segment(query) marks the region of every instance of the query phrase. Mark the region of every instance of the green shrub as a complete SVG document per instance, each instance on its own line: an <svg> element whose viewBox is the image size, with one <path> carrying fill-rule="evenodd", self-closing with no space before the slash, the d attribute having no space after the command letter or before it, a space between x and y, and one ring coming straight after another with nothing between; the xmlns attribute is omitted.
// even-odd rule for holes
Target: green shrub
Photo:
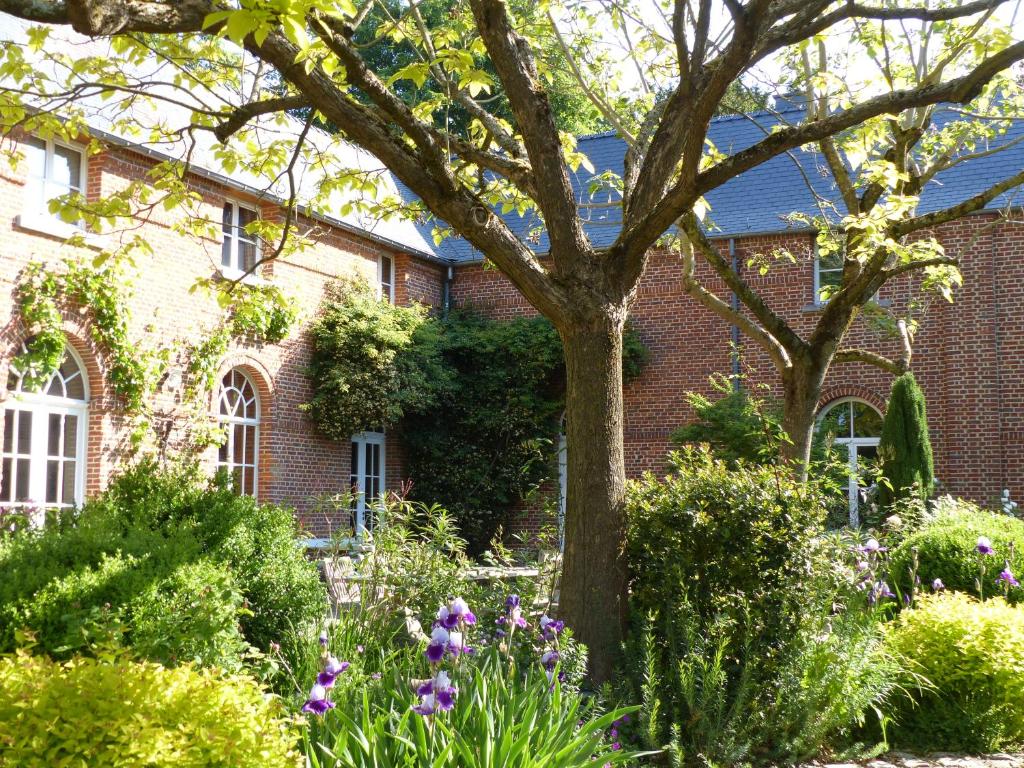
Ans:
<svg viewBox="0 0 1024 768"><path fill-rule="evenodd" d="M877 504L881 507L887 507L894 501L913 495L926 499L931 494L934 481L933 455L929 435L924 395L912 373L908 371L894 380L883 423L878 451L883 479L878 486Z"/></svg>
<svg viewBox="0 0 1024 768"><path fill-rule="evenodd" d="M783 763L813 757L830 738L843 737L858 725L866 708L889 693L891 660L881 652L881 632L852 584L852 575L837 564L847 555L835 538L822 536L822 496L812 484L799 485L778 467L739 464L733 471L703 448L670 455L671 473L661 482L649 475L631 487L628 503L628 555L632 576L631 610L634 624L628 650L633 696L642 700L641 729L647 747L667 745L691 764Z"/></svg>
<svg viewBox="0 0 1024 768"><path fill-rule="evenodd" d="M0 659L0 763L21 768L49 768L56 765L139 766L190 768L229 766L236 768L281 768L299 765L295 747L298 737L294 722L285 717L279 701L268 698L258 685L246 677L225 677L189 666L167 669L156 664L77 657L62 663L22 653Z"/></svg>
<svg viewBox="0 0 1024 768"><path fill-rule="evenodd" d="M964 501L947 501L939 505L940 512L919 530L904 538L890 554L890 566L893 579L906 591L909 587L909 573L916 550L919 565L916 573L926 586L939 577L948 589L978 595L977 582L980 576L980 567L983 562L986 570L982 586L985 597L1002 591L996 580L1006 561L1010 561L1011 572L1020 575L1024 570L1024 522L1008 515L990 512ZM975 550L980 536L989 538L997 554L982 558ZM1009 602L1017 604L1024 596L1024 589L1014 588L1009 591Z"/></svg>
<svg viewBox="0 0 1024 768"><path fill-rule="evenodd" d="M24 627L34 631L41 649L61 655L87 646L98 622L122 623L129 643L137 641L144 652L164 661L193 659L230 666L238 664L241 650L251 644L264 650L273 642L319 623L325 608L325 594L314 565L306 561L296 543L297 527L289 510L234 495L224 484L204 481L191 469L161 469L146 463L123 472L103 495L87 503L80 513L56 526L0 539L0 648L0 652L14 650L15 631Z"/></svg>
<svg viewBox="0 0 1024 768"><path fill-rule="evenodd" d="M931 685L922 688L915 677L909 675L904 683L916 700L896 699L901 705L891 711L895 724L889 733L893 743L901 747L939 751L987 752L1016 749L1024 745L1024 610L995 597L982 603L965 594L947 593L924 596L913 610L904 610L888 630L888 645L893 652L907 658L911 672L922 675Z"/></svg>

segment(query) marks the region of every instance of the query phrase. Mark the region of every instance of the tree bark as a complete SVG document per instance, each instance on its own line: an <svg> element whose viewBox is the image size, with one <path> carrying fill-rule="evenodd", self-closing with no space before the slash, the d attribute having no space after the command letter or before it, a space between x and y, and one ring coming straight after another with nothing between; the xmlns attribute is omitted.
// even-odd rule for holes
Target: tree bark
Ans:
<svg viewBox="0 0 1024 768"><path fill-rule="evenodd" d="M783 428L791 441L783 445L783 455L793 466L795 475L801 483L807 480L816 414L826 369L797 364L782 373L784 392Z"/></svg>
<svg viewBox="0 0 1024 768"><path fill-rule="evenodd" d="M565 353L567 376L566 423L568 469L565 548L561 592L560 615L589 651L589 667L592 683L599 684L611 678L620 655L627 608L627 575L624 557L625 523L625 473L623 439L622 334L627 311L624 306L605 310L601 316L560 329Z"/></svg>

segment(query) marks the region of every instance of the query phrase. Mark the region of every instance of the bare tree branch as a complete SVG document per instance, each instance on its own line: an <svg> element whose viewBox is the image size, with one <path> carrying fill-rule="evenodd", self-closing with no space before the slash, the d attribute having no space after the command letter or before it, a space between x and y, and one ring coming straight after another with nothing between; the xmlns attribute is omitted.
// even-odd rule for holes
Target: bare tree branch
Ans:
<svg viewBox="0 0 1024 768"><path fill-rule="evenodd" d="M890 233L895 237L900 237L958 219L966 215L983 209L990 202L1003 193L1020 186L1024 183L1024 170L996 184L984 191L956 205L940 210L914 217L894 224L890 229Z"/></svg>
<svg viewBox="0 0 1024 768"><path fill-rule="evenodd" d="M213 129L213 133L220 142L224 143L235 133L242 128L251 120L261 115L297 109L310 106L308 99L301 95L293 95L247 103L234 109L227 118Z"/></svg>
<svg viewBox="0 0 1024 768"><path fill-rule="evenodd" d="M833 357L833 363L863 362L885 370L897 376L906 371L900 362L894 361L882 355L869 350L857 348L847 348L836 351Z"/></svg>

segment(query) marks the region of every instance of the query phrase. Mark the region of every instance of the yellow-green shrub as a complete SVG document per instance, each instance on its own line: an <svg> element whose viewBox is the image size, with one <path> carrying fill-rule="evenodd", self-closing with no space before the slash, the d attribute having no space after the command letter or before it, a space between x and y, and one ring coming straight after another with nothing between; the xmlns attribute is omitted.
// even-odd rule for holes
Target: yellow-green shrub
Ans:
<svg viewBox="0 0 1024 768"><path fill-rule="evenodd" d="M906 658L908 673L923 675L933 687L917 691L913 678L905 682L917 701L899 700L891 740L899 746L925 749L975 752L1012 749L1024 745L1024 609L1009 605L1000 597L981 602L963 593L947 593L922 597L914 610L905 610L889 628L887 641L891 650Z"/></svg>
<svg viewBox="0 0 1024 768"><path fill-rule="evenodd" d="M296 727L278 700L270 697L252 680L184 666L171 669L152 663L77 657L63 663L21 652L0 659L0 765L24 768L50 768L57 765L136 766L187 768L279 768L298 765Z"/></svg>

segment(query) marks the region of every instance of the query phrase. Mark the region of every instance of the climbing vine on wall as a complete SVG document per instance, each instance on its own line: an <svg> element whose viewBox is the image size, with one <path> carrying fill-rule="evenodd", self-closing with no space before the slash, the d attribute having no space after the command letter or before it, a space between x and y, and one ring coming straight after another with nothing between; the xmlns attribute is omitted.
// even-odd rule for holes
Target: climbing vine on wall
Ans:
<svg viewBox="0 0 1024 768"><path fill-rule="evenodd" d="M564 368L562 346L557 332L547 320L537 317L498 322L471 311L453 311L446 319L430 315L422 308L398 307L379 301L368 287L346 284L331 290L312 329L313 356L309 371L314 393L307 410L323 434L341 440L366 429L390 428L402 441L414 499L441 503L456 515L461 531L475 551L482 549L524 494L554 477L556 442L564 400ZM628 379L639 373L648 353L632 329L624 337L624 376Z"/></svg>
<svg viewBox="0 0 1024 768"><path fill-rule="evenodd" d="M88 313L90 337L103 355L105 374L126 415L133 418L132 442L137 446L144 438L150 423L153 394L174 356L185 359L186 385L181 399L188 418L197 422L204 419L203 395L214 386L216 373L233 340L244 339L259 343L278 343L287 337L297 317L295 307L276 286L237 284L228 292L226 283L217 289L217 300L224 312L220 321L197 342L179 340L156 348L130 337L131 317L130 308L131 280L121 260L99 260L93 263L70 258L55 266L33 261L23 272L16 291L21 319L31 333L24 352L13 361L14 366L25 374L29 386L40 386L60 367L66 348L62 309L72 307ZM203 448L210 440L203 439L194 447Z"/></svg>

